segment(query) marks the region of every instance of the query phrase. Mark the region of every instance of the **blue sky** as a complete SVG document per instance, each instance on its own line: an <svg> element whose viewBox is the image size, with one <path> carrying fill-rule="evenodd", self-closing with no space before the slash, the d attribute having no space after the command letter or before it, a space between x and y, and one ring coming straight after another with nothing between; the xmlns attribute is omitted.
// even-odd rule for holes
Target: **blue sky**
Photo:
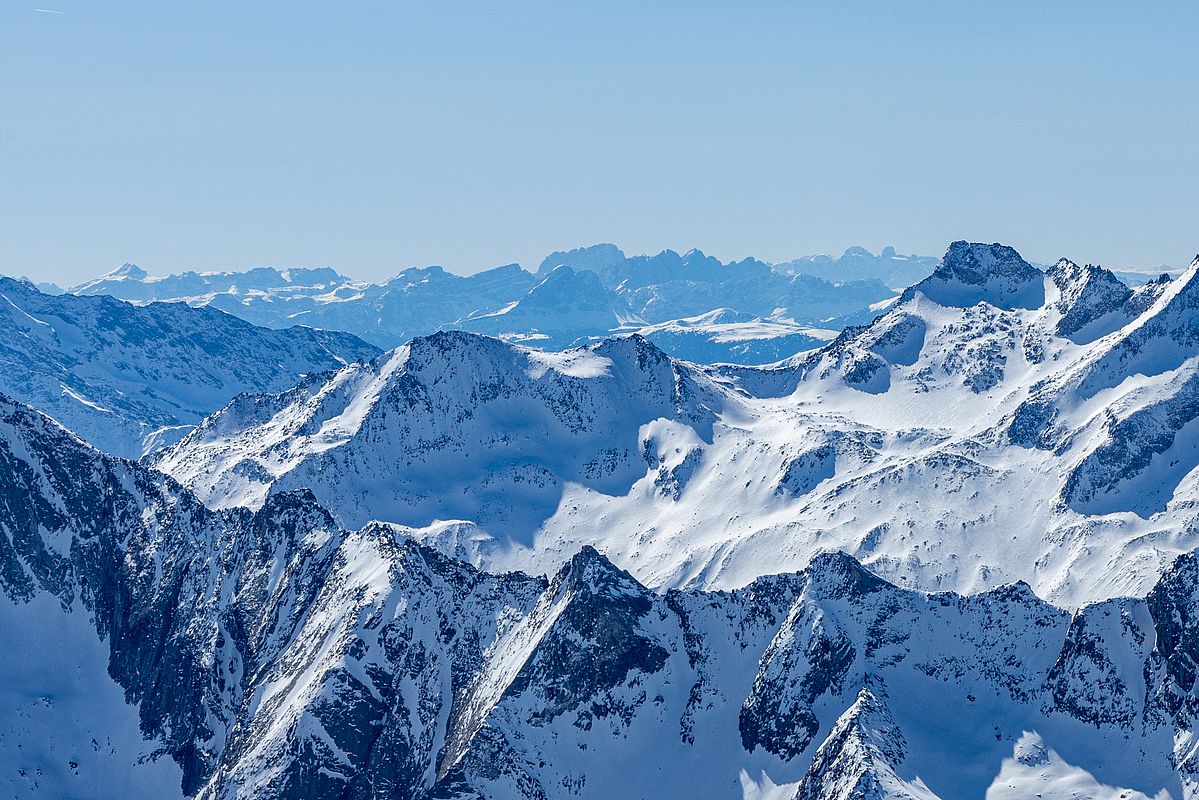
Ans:
<svg viewBox="0 0 1199 800"><path fill-rule="evenodd" d="M532 268L549 250L611 240L633 253L697 247L726 259L752 255L773 261L855 245L937 254L954 238L1010 242L1031 259L1071 258L1115 267L1186 263L1199 248L1197 3L860 3L588 2L522 3L150 3L2 0L0 12L0 272L70 283L130 260L153 272L326 264L363 278L383 278L411 265L438 263L463 273L517 260Z"/></svg>

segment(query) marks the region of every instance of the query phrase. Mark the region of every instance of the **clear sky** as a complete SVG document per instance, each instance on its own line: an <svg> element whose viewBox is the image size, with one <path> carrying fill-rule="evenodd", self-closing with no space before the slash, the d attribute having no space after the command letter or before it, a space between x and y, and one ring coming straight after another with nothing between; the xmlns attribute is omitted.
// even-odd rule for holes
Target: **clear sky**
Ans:
<svg viewBox="0 0 1199 800"><path fill-rule="evenodd" d="M438 263L461 273L518 260L532 269L550 250L609 240L634 253L697 247L727 260L752 254L771 261L858 245L938 255L957 238L1011 243L1033 260L1068 257L1115 267L1186 263L1199 249L1199 3L1195 2L546 2L129 2L66 0L0 1L0 272L69 284L130 260L153 272L326 264L358 278L385 278L406 266Z"/></svg>

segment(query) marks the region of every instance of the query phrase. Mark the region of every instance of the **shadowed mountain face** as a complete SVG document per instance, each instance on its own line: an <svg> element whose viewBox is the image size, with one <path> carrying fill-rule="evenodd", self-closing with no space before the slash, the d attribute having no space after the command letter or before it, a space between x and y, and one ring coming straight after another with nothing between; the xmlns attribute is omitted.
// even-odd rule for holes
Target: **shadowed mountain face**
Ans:
<svg viewBox="0 0 1199 800"><path fill-rule="evenodd" d="M1199 569L1188 555L1168 568L1144 600L1122 598L1063 613L1019 583L970 597L897 588L843 554L823 554L798 573L761 578L739 590L651 592L592 547L584 547L547 578L480 572L377 524L346 532L302 491L272 494L258 511L208 511L187 492L155 472L96 452L39 413L0 399L0 613L8 651L35 657L40 625L20 624L26 609L36 609L42 626L68 627L79 650L107 654L80 664L48 706L7 680L3 691L21 712L0 725L44 725L47 732L0 754L6 777L36 774L43 790L64 797L119 759L131 764L139 747L156 755L120 777L122 796L223 798L468 797L536 798L730 795L834 799L856 797L1070 796L1184 797L1195 790L1195 767L1186 743L1194 730L1196 644L1187 630L1199 602ZM150 738L112 738L92 749L95 719L132 726ZM73 693L87 689L94 705L82 715ZM10 656L2 656L4 674L21 674Z"/></svg>

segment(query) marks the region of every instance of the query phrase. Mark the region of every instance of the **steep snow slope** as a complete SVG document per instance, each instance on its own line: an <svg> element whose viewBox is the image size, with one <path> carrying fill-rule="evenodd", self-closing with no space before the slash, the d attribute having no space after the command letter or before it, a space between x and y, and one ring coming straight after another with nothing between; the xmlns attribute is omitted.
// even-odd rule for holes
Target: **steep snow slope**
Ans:
<svg viewBox="0 0 1199 800"><path fill-rule="evenodd" d="M129 798L181 798L181 771L174 762L155 753L160 743L142 737L137 707L126 702L124 691L107 673L109 651L96 635L86 608L80 602L64 608L59 599L47 594L16 601L0 594L0 637L5 645L0 651L0 795L20 800L74 798L125 800Z"/></svg>
<svg viewBox="0 0 1199 800"><path fill-rule="evenodd" d="M132 305L105 297L50 296L25 283L0 277L0 390L49 414L104 450L133 458L179 438L184 431L243 391L276 391L295 383L302 375L326 371L379 352L351 335L295 327L280 331L257 328L237 318L209 309L193 309L181 304Z"/></svg>
<svg viewBox="0 0 1199 800"><path fill-rule="evenodd" d="M548 570L580 546L591 543L650 586L740 587L767 571L802 568L821 550L844 549L890 580L925 589L980 591L1021 578L1065 606L1147 590L1166 563L1196 546L1197 370L1199 262L1178 279L1129 289L1101 269L1061 262L1043 274L1005 246L952 244L938 269L867 326L848 329L825 347L769 369L701 368L671 360L642 338L618 340L550 357L478 337L444 334L281 395L239 399L162 457L159 464L214 506L257 505L270 490L309 487L343 524L358 526L373 518L400 524L411 534L485 567Z"/></svg>
<svg viewBox="0 0 1199 800"><path fill-rule="evenodd" d="M1017 796L1021 790L1063 799L1080 790L1116 797L1194 798L1199 792L1194 754L1199 560L1188 554L1171 566L1144 599L1121 599L1063 613L1018 583L972 597L898 589L842 554L821 554L802 572L762 578L735 592L651 592L592 548L582 548L549 578L481 573L379 525L350 533L339 528L303 493L276 494L258 511L207 512L177 485L137 465L102 456L39 414L0 399L0 573L1 603L32 610L50 631L65 618L94 620L96 632L66 629L87 648L104 641L111 675L125 690L150 741L113 740L109 762L129 764L151 746L178 761L184 793L202 798L280 800L384 797L538 799L631 797L940 798ZM53 741L37 739L3 755L6 764L61 761L63 753L90 746L88 726L65 726ZM63 677L0 660L1 678L42 696ZM104 788L146 798L169 794L109 770ZM100 667L91 659L84 673L95 680Z"/></svg>

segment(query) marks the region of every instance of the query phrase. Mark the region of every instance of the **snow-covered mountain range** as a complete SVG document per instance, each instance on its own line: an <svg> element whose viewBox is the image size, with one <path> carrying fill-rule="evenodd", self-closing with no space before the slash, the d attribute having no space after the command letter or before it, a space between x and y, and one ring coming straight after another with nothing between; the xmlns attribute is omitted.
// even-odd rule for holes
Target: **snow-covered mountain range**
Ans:
<svg viewBox="0 0 1199 800"><path fill-rule="evenodd" d="M1199 793L1194 752L1199 561L1188 553L1169 565L1142 598L1100 602L1069 613L1040 600L1021 582L971 596L896 588L844 554L822 554L800 572L762 577L737 590L652 592L591 547L582 547L548 577L483 573L381 525L344 530L304 491L274 493L257 509L206 510L187 490L152 470L99 453L43 415L0 398L0 625L6 645L0 658L6 713L0 717L0 779L12 797L170 798L607 798L611 797L854 798L1185 798Z"/></svg>
<svg viewBox="0 0 1199 800"><path fill-rule="evenodd" d="M213 309L161 303L136 306L110 298L45 294L27 282L0 277L0 392L41 409L106 451L133 458L178 439L186 430L242 392L279 391L306 376L378 354L378 349L348 334L295 327L279 330L260 328Z"/></svg>
<svg viewBox="0 0 1199 800"><path fill-rule="evenodd" d="M845 550L890 581L922 589L974 592L1025 579L1042 596L1069 607L1125 594L1144 594L1174 557L1199 545L1199 450L1193 385L1199 364L1199 261L1180 277L1131 289L1100 268L1062 261L1043 273L1006 246L953 244L938 268L868 326L848 328L823 348L771 368L705 367L674 360L639 335L552 355L461 332L439 333L277 394L240 397L154 461L213 507L258 507L271 492L307 489L341 524L356 528L376 519L484 568L549 570L585 544L593 545L650 587L738 588L767 571L801 569L823 550Z"/></svg>
<svg viewBox="0 0 1199 800"><path fill-rule="evenodd" d="M0 793L18 798L545 800L622 797L817 800L1080 798L1199 799L1196 735L1199 710L1199 266L1133 287L1104 269L1063 260L1042 270L1005 245L958 242L916 283L864 307L872 318L834 331L733 304L686 316L734 289L708 290L729 269L792 287L810 279L694 255L631 259L608 245L552 255L516 299L384 352L348 334L258 327L211 307L43 293L24 281L0 280L6 322L0 347ZM741 364L680 361L655 344L698 327L746 350L746 328L777 325L814 347L778 361L760 336ZM428 271L443 289L410 289L433 317L471 292L459 277ZM564 352L548 349L605 324L618 333ZM273 273L287 284L335 278Z"/></svg>
<svg viewBox="0 0 1199 800"><path fill-rule="evenodd" d="M613 245L597 245L549 255L534 275L514 264L463 277L436 267L408 269L381 285L351 280L328 268L287 270L260 268L238 273L195 273L154 278L129 263L106 275L68 290L75 295L109 295L134 302L171 301L218 308L262 326L282 327L300 324L322 329L347 331L381 347L392 348L414 337L446 329L471 330L548 351L586 344L617 332L639 331L657 340L675 357L704 362L768 363L818 345L822 338L808 334L810 329L840 329L850 322L869 320L871 306L896 294L862 268L851 278L830 273L827 279L798 274L751 259L725 264L698 251L629 257ZM709 324L706 318L719 313L720 320Z"/></svg>
<svg viewBox="0 0 1199 800"><path fill-rule="evenodd" d="M937 257L898 254L893 247L887 246L877 255L861 247L850 247L841 256L821 255L807 256L774 265L781 272L810 275L832 281L855 280L879 280L889 287L900 290L921 280L934 270L938 262Z"/></svg>

